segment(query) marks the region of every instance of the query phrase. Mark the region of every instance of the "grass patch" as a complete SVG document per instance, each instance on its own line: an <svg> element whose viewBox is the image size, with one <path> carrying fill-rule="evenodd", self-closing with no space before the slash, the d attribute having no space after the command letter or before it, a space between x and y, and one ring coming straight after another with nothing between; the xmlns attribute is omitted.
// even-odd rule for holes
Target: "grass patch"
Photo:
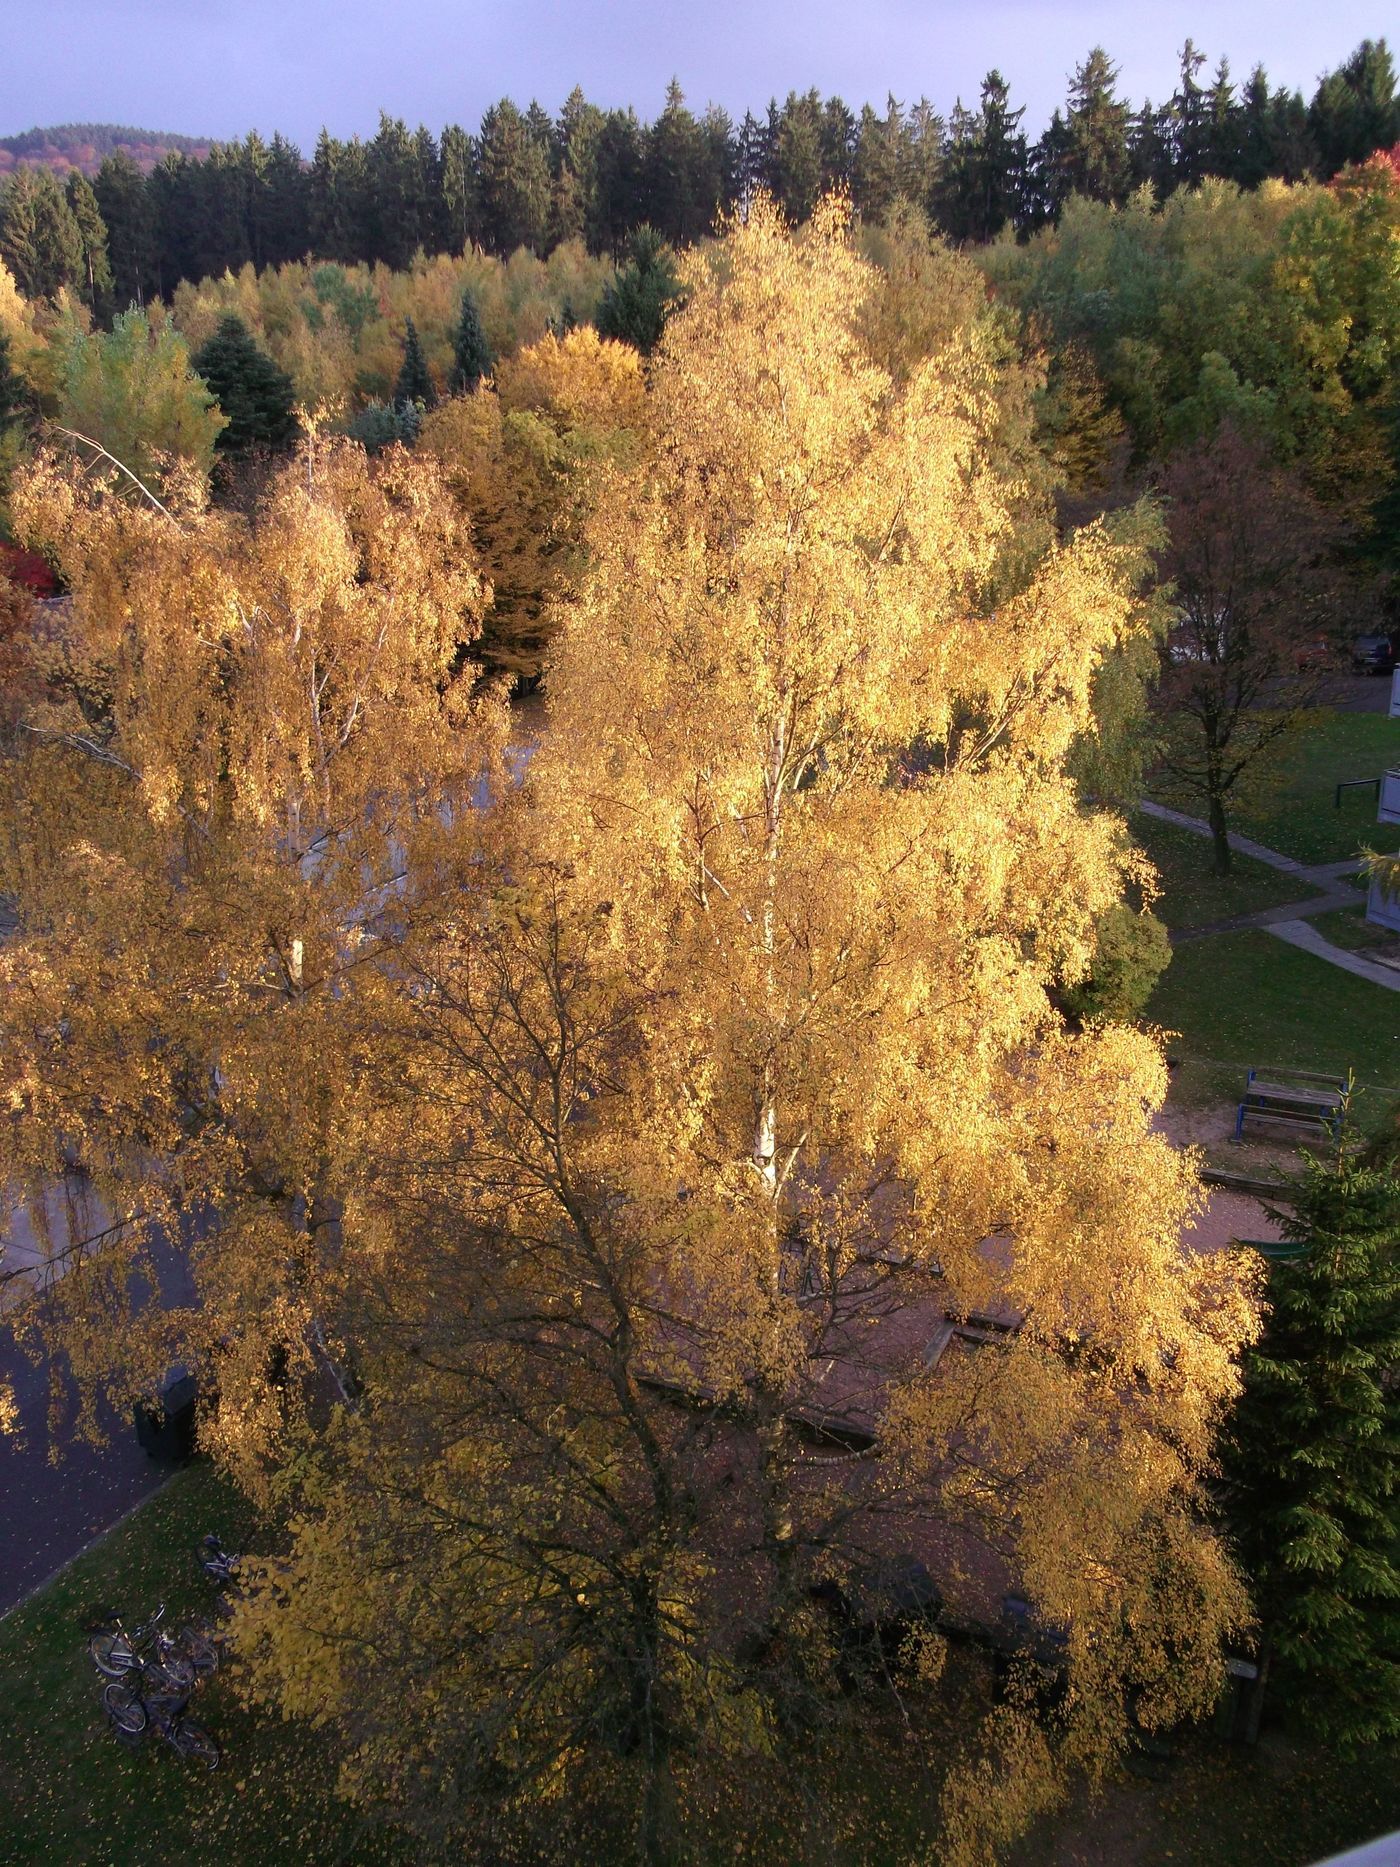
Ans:
<svg viewBox="0 0 1400 1867"><path fill-rule="evenodd" d="M1306 864L1346 860L1365 848L1393 851L1400 849L1400 826L1377 824L1374 791L1345 792L1339 809L1333 799L1339 781L1377 776L1400 759L1400 728L1384 714L1320 711L1289 745L1282 758L1283 781L1266 795L1243 806L1235 816L1231 828Z"/></svg>
<svg viewBox="0 0 1400 1867"><path fill-rule="evenodd" d="M1400 1095L1400 996L1342 971L1311 954L1289 946L1263 931L1251 929L1185 944L1174 951L1172 962L1147 1008L1146 1017L1181 1035L1169 1047L1198 1067L1189 1077L1215 1085L1230 1072L1237 1095L1248 1067L1278 1066L1343 1074L1353 1069L1358 1085L1369 1091L1356 1110L1361 1126L1369 1126L1383 1117L1385 1103Z"/></svg>
<svg viewBox="0 0 1400 1867"><path fill-rule="evenodd" d="M1400 1746L1375 1746L1354 1758L1342 1759L1298 1733L1293 1739L1273 1730L1255 1750L1232 1749L1204 1740L1193 1742L1158 1782L1129 1777L1109 1785L1103 1796L1040 1828L1010 1856L1014 1867L1113 1867L1123 1860L1182 1863L1184 1867L1305 1867L1388 1831L1400 1823Z"/></svg>
<svg viewBox="0 0 1400 1867"><path fill-rule="evenodd" d="M1311 923L1324 938L1350 951L1362 952L1372 948L1392 948L1400 946L1400 934L1366 920L1364 906L1333 911L1314 918Z"/></svg>
<svg viewBox="0 0 1400 1867"><path fill-rule="evenodd" d="M1163 892L1152 909L1172 930L1197 927L1315 896L1318 892L1299 880L1252 858L1235 855L1229 876L1217 877L1212 872L1212 845L1209 839L1140 812L1129 819L1132 836L1157 867Z"/></svg>
<svg viewBox="0 0 1400 1867"><path fill-rule="evenodd" d="M100 1683L86 1651L86 1629L109 1605L138 1620L164 1599L169 1619L209 1608L209 1592L193 1553L199 1534L213 1527L236 1547L254 1531L245 1503L206 1466L179 1475L106 1539L78 1559L44 1590L0 1622L0 1676L8 1687L0 1698L0 1861L17 1864L140 1862L143 1867L187 1867L192 1859L227 1860L251 1867L280 1867L294 1861L364 1863L413 1858L365 1829L360 1815L333 1797L335 1766L328 1748L304 1727L259 1714L240 1702L236 1674L222 1672L195 1692L190 1712L216 1735L225 1751L223 1766L213 1774L186 1763L167 1744L148 1735L139 1750L128 1753L110 1735L100 1705Z"/></svg>

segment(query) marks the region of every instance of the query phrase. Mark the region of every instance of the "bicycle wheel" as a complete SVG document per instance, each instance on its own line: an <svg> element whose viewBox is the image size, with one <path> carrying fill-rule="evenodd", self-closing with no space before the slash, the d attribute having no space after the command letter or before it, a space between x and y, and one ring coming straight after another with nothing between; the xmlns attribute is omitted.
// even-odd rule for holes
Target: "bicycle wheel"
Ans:
<svg viewBox="0 0 1400 1867"><path fill-rule="evenodd" d="M197 1670L191 1658L172 1639L163 1643L155 1667L163 1676L163 1680L185 1692L196 1684Z"/></svg>
<svg viewBox="0 0 1400 1867"><path fill-rule="evenodd" d="M190 1664L198 1676L205 1677L213 1674L217 1669L219 1658L217 1647L205 1634L193 1626L184 1626L176 1636L183 1656Z"/></svg>
<svg viewBox="0 0 1400 1867"><path fill-rule="evenodd" d="M210 1733L194 1721L182 1719L172 1725L168 1733L169 1742L183 1757L202 1763L210 1771L218 1767L222 1758L221 1748Z"/></svg>
<svg viewBox="0 0 1400 1867"><path fill-rule="evenodd" d="M95 1666L104 1677L115 1680L124 1678L137 1665L137 1658L126 1635L114 1630L105 1630L90 1638L88 1650Z"/></svg>
<svg viewBox="0 0 1400 1867"><path fill-rule="evenodd" d="M193 1668L185 1661L174 1667L166 1660L147 1659L142 1665L140 1675L143 1696L149 1700L158 1699L184 1704L194 1683Z"/></svg>
<svg viewBox="0 0 1400 1867"><path fill-rule="evenodd" d="M142 1700L130 1686L120 1681L112 1681L103 1688L102 1699L104 1711L120 1733L135 1735L144 1731L148 1723L148 1713Z"/></svg>

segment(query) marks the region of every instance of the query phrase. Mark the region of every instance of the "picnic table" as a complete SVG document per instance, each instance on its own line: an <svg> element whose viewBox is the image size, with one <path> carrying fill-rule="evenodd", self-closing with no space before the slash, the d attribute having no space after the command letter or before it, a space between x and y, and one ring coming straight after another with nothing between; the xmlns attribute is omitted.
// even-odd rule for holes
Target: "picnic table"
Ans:
<svg viewBox="0 0 1400 1867"><path fill-rule="evenodd" d="M1347 1089L1346 1081L1335 1075L1278 1068L1252 1069L1248 1073L1244 1093L1238 1107L1234 1139L1242 1141L1246 1121L1293 1132L1320 1133L1335 1139L1340 1129Z"/></svg>

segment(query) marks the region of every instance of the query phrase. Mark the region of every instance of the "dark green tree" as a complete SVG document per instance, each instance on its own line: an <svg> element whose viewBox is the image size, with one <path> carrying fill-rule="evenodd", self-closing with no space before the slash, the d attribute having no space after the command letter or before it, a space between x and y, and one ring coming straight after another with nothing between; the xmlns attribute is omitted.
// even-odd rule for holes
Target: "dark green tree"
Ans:
<svg viewBox="0 0 1400 1867"><path fill-rule="evenodd" d="M761 120L748 110L739 128L736 145L736 189L740 202L748 202L760 188L776 194L773 176L773 125L771 114L769 120Z"/></svg>
<svg viewBox="0 0 1400 1867"><path fill-rule="evenodd" d="M345 142L330 136L324 127L318 140L309 180L308 227L311 250L316 257L346 265L371 257L373 238L367 151L358 137Z"/></svg>
<svg viewBox="0 0 1400 1867"><path fill-rule="evenodd" d="M643 224L632 236L629 259L605 288L596 323L601 336L629 343L647 355L659 340L668 315L682 301L672 252L654 228Z"/></svg>
<svg viewBox="0 0 1400 1867"><path fill-rule="evenodd" d="M1118 70L1101 47L1095 46L1074 73L1070 84L1065 122L1065 143L1056 188L1059 201L1074 193L1116 204L1125 199L1131 181L1128 141L1130 110L1116 93Z"/></svg>
<svg viewBox="0 0 1400 1867"><path fill-rule="evenodd" d="M1300 1254L1269 1265L1267 1321L1262 1339L1246 1358L1244 1391L1235 1414L1227 1459L1240 1554L1253 1583L1264 1636L1284 1675L1305 1702L1308 1724L1326 1739L1345 1746L1400 1738L1400 1391L1393 1378L1400 1361L1400 1181L1393 1170L1365 1167L1343 1146L1331 1161L1309 1163L1284 1233Z"/></svg>
<svg viewBox="0 0 1400 1867"><path fill-rule="evenodd" d="M815 88L802 95L790 92L780 112L770 104L772 188L789 221L799 224L809 218L824 189L824 119L820 93Z"/></svg>
<svg viewBox="0 0 1400 1867"><path fill-rule="evenodd" d="M1309 122L1325 178L1349 163L1363 161L1378 148L1388 148L1400 139L1400 100L1396 98L1394 65L1384 38L1374 41L1365 39L1337 71L1326 75L1320 83L1309 110Z"/></svg>
<svg viewBox="0 0 1400 1867"><path fill-rule="evenodd" d="M248 143L213 143L204 162L190 164L201 212L195 242L195 276L217 276L225 270L236 271L253 260L252 207L254 192L259 188L266 151L259 138L251 137ZM162 280L163 287L170 290L170 281Z"/></svg>
<svg viewBox="0 0 1400 1867"><path fill-rule="evenodd" d="M440 140L441 206L443 233L449 253L461 254L477 235L477 180L472 140L465 130L454 124L444 129Z"/></svg>
<svg viewBox="0 0 1400 1867"><path fill-rule="evenodd" d="M863 107L857 129L852 178L853 204L863 218L872 222L883 222L903 190L905 158L905 133L902 110L898 101L890 93L883 118L868 104Z"/></svg>
<svg viewBox="0 0 1400 1867"><path fill-rule="evenodd" d="M464 291L454 342L454 366L451 387L455 394L473 391L480 380L493 369L494 358L481 325L478 308L473 294L469 288Z"/></svg>
<svg viewBox="0 0 1400 1867"><path fill-rule="evenodd" d="M309 252L309 176L297 147L277 132L268 147L256 234L264 264L276 266L303 258Z"/></svg>
<svg viewBox="0 0 1400 1867"><path fill-rule="evenodd" d="M1024 111L1010 109L1008 85L995 69L984 78L978 111L968 111L958 104L951 119L942 173L935 191L936 218L950 239L982 243L994 237L1020 213L1027 159L1025 140L1018 127Z"/></svg>
<svg viewBox="0 0 1400 1867"><path fill-rule="evenodd" d="M157 289L157 250L153 198L146 181L131 156L121 149L104 158L94 182L94 193L108 235L108 256L113 279L112 298L118 308L144 304ZM174 164L189 167L183 156L170 155L162 169ZM180 274L170 279L171 290Z"/></svg>
<svg viewBox="0 0 1400 1867"><path fill-rule="evenodd" d="M170 294L181 280L199 278L198 256L202 242L203 196L199 165L179 151L171 151L152 171L146 182L146 201L154 238L154 283L150 289Z"/></svg>
<svg viewBox="0 0 1400 1867"><path fill-rule="evenodd" d="M222 318L215 332L192 358L192 366L209 386L228 422L215 443L221 452L234 453L258 446L277 449L292 445L299 432L292 381L258 345L240 318L230 313Z"/></svg>
<svg viewBox="0 0 1400 1867"><path fill-rule="evenodd" d="M83 242L63 190L51 169L25 166L14 171L0 199L0 256L27 298L53 298L64 286L78 286L85 276Z"/></svg>
<svg viewBox="0 0 1400 1867"><path fill-rule="evenodd" d="M1174 187L1174 178L1170 112L1146 100L1132 120L1129 133L1130 185L1136 189L1147 185L1159 199L1164 199Z"/></svg>
<svg viewBox="0 0 1400 1867"><path fill-rule="evenodd" d="M1205 165L1208 173L1225 178L1233 177L1237 165L1242 130L1241 107L1236 99L1227 59L1223 58L1218 63L1213 83L1206 96Z"/></svg>
<svg viewBox="0 0 1400 1867"><path fill-rule="evenodd" d="M547 244L550 204L553 184L548 150L514 103L506 99L488 109L482 119L479 146L480 221L483 240L489 249L503 257L522 245L541 252Z"/></svg>
<svg viewBox="0 0 1400 1867"><path fill-rule="evenodd" d="M438 400L414 322L409 317L406 321L404 358L397 380L394 393L394 405L421 405L426 409L433 407Z"/></svg>
<svg viewBox="0 0 1400 1867"><path fill-rule="evenodd" d="M621 262L631 232L643 218L644 152L642 128L633 110L608 112L598 133L596 194L586 236L591 251L610 254L616 264Z"/></svg>
<svg viewBox="0 0 1400 1867"><path fill-rule="evenodd" d="M94 308L107 299L111 291L112 277L108 255L107 232L91 185L81 171L73 170L68 177L65 188L66 199L80 238L83 267L80 289L86 303Z"/></svg>
<svg viewBox="0 0 1400 1867"><path fill-rule="evenodd" d="M1189 37L1180 53L1180 82L1166 111L1171 155L1172 185L1193 188L1206 174L1209 152L1209 119L1207 94L1200 84L1198 74L1205 63L1206 55L1196 49Z"/></svg>

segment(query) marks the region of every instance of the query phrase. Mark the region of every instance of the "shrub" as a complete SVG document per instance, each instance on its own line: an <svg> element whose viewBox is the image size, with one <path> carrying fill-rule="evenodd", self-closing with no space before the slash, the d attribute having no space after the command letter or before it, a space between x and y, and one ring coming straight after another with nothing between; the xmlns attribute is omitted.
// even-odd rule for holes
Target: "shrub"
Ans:
<svg viewBox="0 0 1400 1867"><path fill-rule="evenodd" d="M1149 911L1135 911L1121 904L1109 908L1098 922L1095 956L1088 977L1063 993L1064 1008L1075 1018L1131 1019L1141 1013L1170 960L1170 942L1165 924Z"/></svg>

